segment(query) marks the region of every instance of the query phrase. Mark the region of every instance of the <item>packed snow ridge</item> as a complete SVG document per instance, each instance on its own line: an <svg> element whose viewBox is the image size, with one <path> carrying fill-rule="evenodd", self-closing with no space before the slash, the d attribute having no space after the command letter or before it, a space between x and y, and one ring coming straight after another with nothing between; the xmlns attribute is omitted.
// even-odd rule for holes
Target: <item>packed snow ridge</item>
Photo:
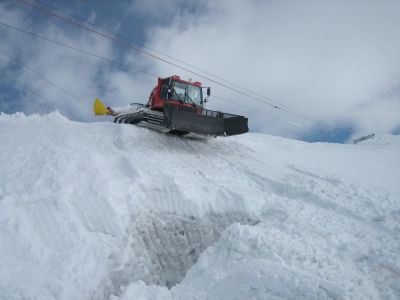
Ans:
<svg viewBox="0 0 400 300"><path fill-rule="evenodd" d="M379 136L356 145L308 143L260 134L248 134L229 138L193 139L167 135L129 125L73 122L56 113L43 116L0 115L0 299L104 299L113 300L148 299L400 299L400 136Z"/></svg>

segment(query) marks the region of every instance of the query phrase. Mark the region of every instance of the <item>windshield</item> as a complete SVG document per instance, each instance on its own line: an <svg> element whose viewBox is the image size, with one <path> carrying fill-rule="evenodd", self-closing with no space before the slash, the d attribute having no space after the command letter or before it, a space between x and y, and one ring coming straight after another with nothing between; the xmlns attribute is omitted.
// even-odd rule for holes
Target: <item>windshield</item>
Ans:
<svg viewBox="0 0 400 300"><path fill-rule="evenodd" d="M172 99L199 106L201 106L202 102L202 91L200 87L187 84L176 81L172 81L173 92Z"/></svg>

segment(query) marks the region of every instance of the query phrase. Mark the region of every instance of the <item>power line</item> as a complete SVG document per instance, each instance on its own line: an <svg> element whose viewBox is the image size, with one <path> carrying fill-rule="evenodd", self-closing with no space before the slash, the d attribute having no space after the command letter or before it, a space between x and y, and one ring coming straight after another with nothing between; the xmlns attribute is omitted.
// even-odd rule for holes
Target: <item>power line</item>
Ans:
<svg viewBox="0 0 400 300"><path fill-rule="evenodd" d="M126 64L95 54L67 44L51 39L46 37L17 27L7 24L0 22L0 25L4 26L9 28L32 36L59 45L82 53L108 62L114 64L140 72L152 77L157 77L157 75L141 69L136 66L132 64Z"/></svg>
<svg viewBox="0 0 400 300"><path fill-rule="evenodd" d="M32 88L28 88L29 92L35 95L36 95L42 99L46 100L49 103L53 102L48 99L49 98L42 97L44 96L40 94L33 89ZM3 77L11 82L13 82L16 80L6 75L2 72L0 74L0 77ZM25 86L24 88L26 88Z"/></svg>
<svg viewBox="0 0 400 300"><path fill-rule="evenodd" d="M79 101L86 104L86 101L82 99L84 98L79 96L78 96L63 88L54 83L41 74L28 68L19 60L15 58L7 52L0 48L0 52L11 60L7 62L11 65L16 65L20 67L24 72L38 76L39 78L48 84L70 96Z"/></svg>
<svg viewBox="0 0 400 300"><path fill-rule="evenodd" d="M201 68L197 67L182 60L178 59L163 52L152 48L147 46L142 43L138 42L127 37L121 35L112 31L110 31L100 27L97 25L73 14L65 10L58 8L47 3L43 1L37 0L32 1L39 3L44 6L51 8L53 10L58 11L68 16L78 20L84 24L87 24L96 28L100 29L105 32L109 33L115 36L128 41L139 46L141 48L149 50L162 55L166 57L174 60L187 66L202 72L234 86L237 86L245 90L247 89L234 83L224 79Z"/></svg>
<svg viewBox="0 0 400 300"><path fill-rule="evenodd" d="M232 100L229 100L223 97L213 94L212 96L217 99L227 102L232 103L243 108L256 112L262 114L264 114L276 119L280 119L280 117L276 116L266 112L258 110L252 107L247 106Z"/></svg>
<svg viewBox="0 0 400 300"><path fill-rule="evenodd" d="M30 32L26 30L10 25L0 22L0 25L5 26L8 28L33 36L33 37L42 39L48 42L54 43L54 44L74 50L84 54L90 56L107 61L111 63L117 64L123 67L130 68L133 66L127 65L117 61L101 56L95 54L69 45L46 37L35 33ZM219 99L247 109L258 113L266 115L270 117L290 123L291 121L285 119L274 115L242 104L213 94L213 98ZM135 67L133 67L135 71L147 74L147 75L155 78L159 77L155 74L153 74Z"/></svg>
<svg viewBox="0 0 400 300"><path fill-rule="evenodd" d="M275 109L278 109L297 116L303 119L313 123L317 123L318 122L306 116L302 113L295 112L293 109L286 109L280 106L274 104L264 99L244 92L236 88L232 87L194 71L163 58L148 52L139 47L136 46L131 43L121 40L87 27L74 21L62 16L42 7L35 5L24 0L16 0L19 2L40 11L69 23L76 26L98 35L104 38L108 39L128 48L134 49L144 54L180 69L200 77L221 86L263 103L271 106Z"/></svg>
<svg viewBox="0 0 400 300"><path fill-rule="evenodd" d="M259 114L267 115L268 116L287 123L298 127L305 127L293 121L280 117L273 115L264 111L259 110L252 107L247 106L242 104L219 96L213 95L213 97L227 102L232 103L243 108L253 111ZM308 127L310 126L305 126Z"/></svg>
<svg viewBox="0 0 400 300"><path fill-rule="evenodd" d="M67 11L56 7L45 2L40 0L32 0L53 10L58 11L81 22L102 30L102 31L106 32L135 44L142 48L147 49L183 64L193 69L200 71L204 73L220 80L231 85L251 93L259 97L263 98L272 103L267 103L269 104L274 103L290 110L308 118L312 120L312 117L298 110L289 107L283 104L273 100L258 93L231 81L229 81L219 76L209 72L201 68L197 67L182 60L176 58L158 50L146 46L142 43L138 42L114 32L102 28L95 24L90 22ZM275 106L274 106L274 108L280 108Z"/></svg>

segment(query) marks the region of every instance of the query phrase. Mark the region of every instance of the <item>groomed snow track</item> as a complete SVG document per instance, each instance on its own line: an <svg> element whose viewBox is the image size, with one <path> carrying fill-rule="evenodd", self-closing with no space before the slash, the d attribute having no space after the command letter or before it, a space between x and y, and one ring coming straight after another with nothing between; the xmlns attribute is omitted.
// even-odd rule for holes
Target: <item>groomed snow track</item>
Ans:
<svg viewBox="0 0 400 300"><path fill-rule="evenodd" d="M117 294L121 292L121 287L126 287L130 282L141 280L148 284L153 284L170 288L180 282L184 277L186 273L197 261L203 251L219 239L220 235L226 228L235 223L246 225L256 225L258 221L240 212L234 212L222 214L211 214L200 217L179 215L167 213L161 214L142 214L132 219L130 230L120 251L113 253L110 260L111 277L114 289L113 293Z"/></svg>
<svg viewBox="0 0 400 300"><path fill-rule="evenodd" d="M356 145L312 144L259 134L251 134L223 139L193 139L167 135L126 124L73 122L56 113L43 116L0 115L0 294L0 299L107 299L111 300L146 299L400 299L400 174L400 138L396 136L380 136Z"/></svg>

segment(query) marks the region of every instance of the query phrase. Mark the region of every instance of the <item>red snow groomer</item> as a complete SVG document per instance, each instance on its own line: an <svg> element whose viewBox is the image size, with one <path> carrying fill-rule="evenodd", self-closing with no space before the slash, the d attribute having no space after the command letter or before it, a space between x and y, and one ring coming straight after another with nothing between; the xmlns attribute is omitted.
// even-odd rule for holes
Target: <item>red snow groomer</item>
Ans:
<svg viewBox="0 0 400 300"><path fill-rule="evenodd" d="M97 98L94 104L94 111L96 115L111 115L115 117L114 122L133 124L158 130L164 132L169 132L181 135L192 133L194 134L216 136L228 136L240 134L248 132L248 119L242 116L205 109L203 105L207 102L210 95L210 87L205 88L207 92L205 98L203 98L203 88L200 82L194 82L182 80L179 76L175 75L167 78L158 78L157 86L153 89L146 104L138 103L132 103L128 107L120 108L115 108L107 107Z"/></svg>

